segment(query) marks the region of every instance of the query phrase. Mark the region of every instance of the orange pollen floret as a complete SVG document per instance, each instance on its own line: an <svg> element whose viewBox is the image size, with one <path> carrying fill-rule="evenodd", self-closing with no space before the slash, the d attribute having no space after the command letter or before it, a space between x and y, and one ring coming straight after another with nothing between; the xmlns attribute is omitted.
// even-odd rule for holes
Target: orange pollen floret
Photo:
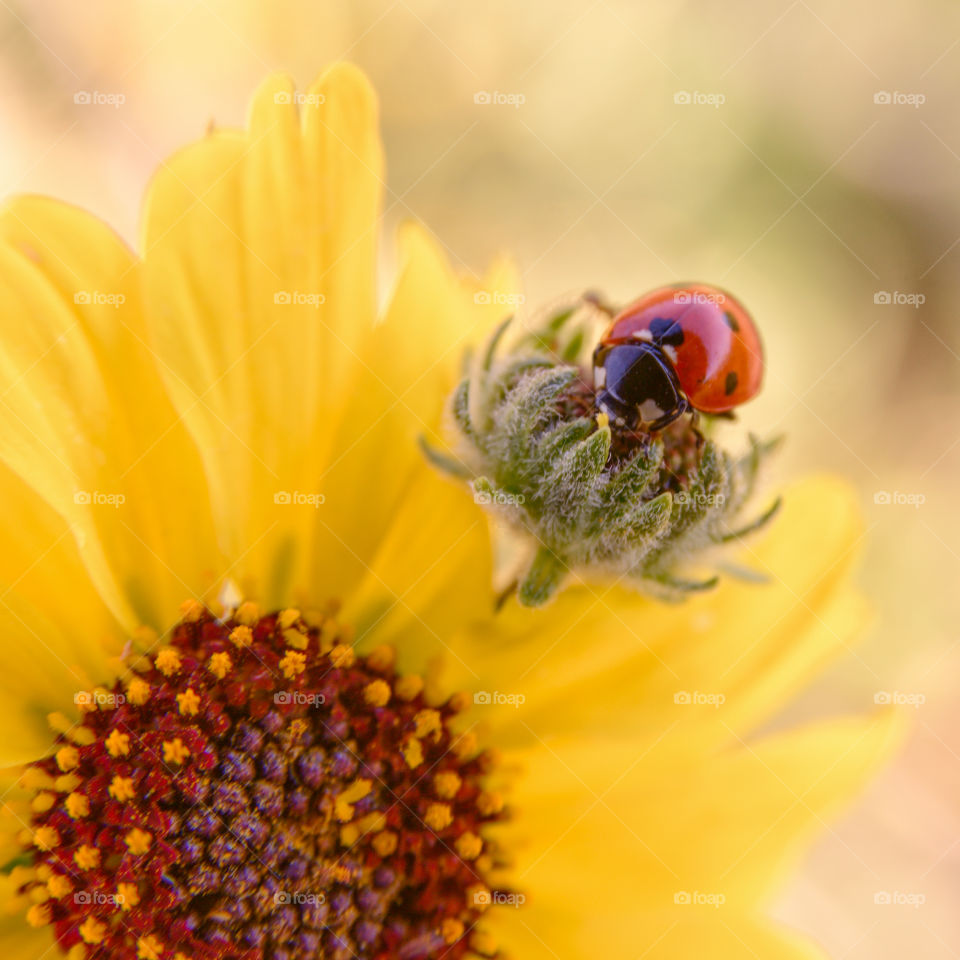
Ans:
<svg viewBox="0 0 960 960"><path fill-rule="evenodd" d="M158 960L164 951L164 945L158 938L153 935L148 935L137 940L137 955L140 960Z"/></svg>
<svg viewBox="0 0 960 960"><path fill-rule="evenodd" d="M57 803L57 798L55 794L45 791L35 795L31 801L31 809L36 812L45 812L51 809Z"/></svg>
<svg viewBox="0 0 960 960"><path fill-rule="evenodd" d="M34 886L29 890L27 895L32 902L39 904L45 903L50 900L50 896L49 892L46 888L45 884L41 884Z"/></svg>
<svg viewBox="0 0 960 960"><path fill-rule="evenodd" d="M79 753L76 747L70 746L65 746L56 752L56 761L59 768L64 772L68 772L76 768L79 763Z"/></svg>
<svg viewBox="0 0 960 960"><path fill-rule="evenodd" d="M476 735L471 731L465 731L452 743L453 749L458 758L462 759L466 759L476 752L477 746Z"/></svg>
<svg viewBox="0 0 960 960"><path fill-rule="evenodd" d="M150 697L151 691L149 683L138 677L131 679L127 689L127 696L130 702L136 706L142 706L147 703Z"/></svg>
<svg viewBox="0 0 960 960"><path fill-rule="evenodd" d="M463 923L458 919L451 917L446 917L441 925L441 934L444 940L448 944L454 944L463 934L465 929Z"/></svg>
<svg viewBox="0 0 960 960"><path fill-rule="evenodd" d="M474 931L470 939L470 945L475 951L483 956L491 957L495 955L498 949L496 940L492 935L485 931Z"/></svg>
<svg viewBox="0 0 960 960"><path fill-rule="evenodd" d="M216 677L222 680L230 671L232 667L232 663L229 655L225 652L213 653L208 662L208 670Z"/></svg>
<svg viewBox="0 0 960 960"><path fill-rule="evenodd" d="M361 800L369 794L372 788L372 781L368 779L357 779L336 798L335 809L338 821L346 822L352 819L354 813L353 804Z"/></svg>
<svg viewBox="0 0 960 960"><path fill-rule="evenodd" d="M286 630L294 626L300 620L301 616L300 610L292 608L282 610L278 616L278 623L282 631Z"/></svg>
<svg viewBox="0 0 960 960"><path fill-rule="evenodd" d="M90 870L96 868L100 863L101 857L99 849L93 846L84 844L77 849L74 854L74 861L80 870Z"/></svg>
<svg viewBox="0 0 960 960"><path fill-rule="evenodd" d="M427 736L440 730L442 725L440 713L434 709L428 708L418 712L414 718L416 726L415 735L419 738Z"/></svg>
<svg viewBox="0 0 960 960"><path fill-rule="evenodd" d="M115 775L112 780L108 792L112 797L121 802L125 802L131 800L136 796L136 792L132 778Z"/></svg>
<svg viewBox="0 0 960 960"><path fill-rule="evenodd" d="M181 616L184 621L189 623L198 621L203 615L205 611L204 605L198 600L194 599L190 599L183 602L180 607Z"/></svg>
<svg viewBox="0 0 960 960"><path fill-rule="evenodd" d="M306 667L306 658L304 654L294 650L289 650L280 661L279 665L282 672L287 679L292 679L305 671Z"/></svg>
<svg viewBox="0 0 960 960"><path fill-rule="evenodd" d="M156 669L160 671L163 675L169 677L174 675L180 671L182 667L182 662L181 657L178 651L170 646L159 651L156 656L154 662Z"/></svg>
<svg viewBox="0 0 960 960"><path fill-rule="evenodd" d="M85 691L77 695L77 707L82 714L96 711L100 708L94 696ZM102 705L104 709L107 709L106 705Z"/></svg>
<svg viewBox="0 0 960 960"><path fill-rule="evenodd" d="M456 839L455 843L455 847L459 855L465 860L475 860L482 853L483 843L482 839L474 833L468 831Z"/></svg>
<svg viewBox="0 0 960 960"><path fill-rule="evenodd" d="M381 645L373 650L366 658L367 666L378 672L386 672L393 669L396 658L396 653L394 648L388 645Z"/></svg>
<svg viewBox="0 0 960 960"><path fill-rule="evenodd" d="M47 720L48 724L53 731L57 733L66 734L71 730L73 724L63 713L59 712L53 712L47 715ZM82 697L79 701L82 702Z"/></svg>
<svg viewBox="0 0 960 960"><path fill-rule="evenodd" d="M70 793L82 784L82 779L73 773L68 773L56 778L53 786L56 791L62 793Z"/></svg>
<svg viewBox="0 0 960 960"><path fill-rule="evenodd" d="M48 851L54 849L60 845L60 838L59 834L55 828L48 826L42 826L33 832L33 843L40 851Z"/></svg>
<svg viewBox="0 0 960 960"><path fill-rule="evenodd" d="M152 841L152 835L148 832L144 831L139 828L134 828L125 836L125 843L132 854L137 855L146 853L150 848Z"/></svg>
<svg viewBox="0 0 960 960"><path fill-rule="evenodd" d="M129 669L137 673L149 673L152 668L152 663L149 657L145 655L136 656L125 662ZM152 643L148 643L147 646L152 646Z"/></svg>
<svg viewBox="0 0 960 960"><path fill-rule="evenodd" d="M230 641L237 647L242 649L250 646L253 642L253 633L249 626L242 625L234 628L229 636Z"/></svg>
<svg viewBox="0 0 960 960"><path fill-rule="evenodd" d="M88 798L83 794L72 792L65 799L65 807L68 814L72 819L78 819L88 816L90 811L89 802Z"/></svg>
<svg viewBox="0 0 960 960"><path fill-rule="evenodd" d="M194 716L198 714L201 703L201 698L191 687L184 692L176 695L176 698L180 714L184 716Z"/></svg>
<svg viewBox="0 0 960 960"><path fill-rule="evenodd" d="M382 707L386 706L390 699L392 691L388 683L383 680L378 680L371 681L364 689L364 697L367 703L375 707Z"/></svg>
<svg viewBox="0 0 960 960"><path fill-rule="evenodd" d="M260 619L261 615L260 609L258 605L251 601L244 601L237 609L234 615L234 620L240 624L248 627L252 626Z"/></svg>
<svg viewBox="0 0 960 960"><path fill-rule="evenodd" d="M42 927L50 923L52 916L50 905L46 903L32 905L26 913L26 921L32 927Z"/></svg>
<svg viewBox="0 0 960 960"><path fill-rule="evenodd" d="M300 739L309 729L309 725L304 718L297 718L290 721L289 731L290 729L291 738L295 741Z"/></svg>
<svg viewBox="0 0 960 960"><path fill-rule="evenodd" d="M36 767L27 767L21 776L20 783L25 790L40 790L52 787L54 782L52 777L44 771Z"/></svg>
<svg viewBox="0 0 960 960"><path fill-rule="evenodd" d="M106 748L111 757L116 758L120 756L127 756L130 752L130 736L114 728L105 741Z"/></svg>
<svg viewBox="0 0 960 960"><path fill-rule="evenodd" d="M391 855L396 851L398 843L398 837L393 831L384 831L377 834L373 837L371 842L375 851L381 858L385 858Z"/></svg>
<svg viewBox="0 0 960 960"><path fill-rule="evenodd" d="M129 911L140 902L140 895L139 890L136 884L127 882L122 882L117 884L117 891L116 896L117 902L123 910Z"/></svg>
<svg viewBox="0 0 960 960"><path fill-rule="evenodd" d="M298 629L291 628L282 631L285 644L298 650L306 650L309 644L309 636Z"/></svg>
<svg viewBox="0 0 960 960"><path fill-rule="evenodd" d="M320 630L318 645L321 653L329 654L335 645L335 641L339 638L340 630L339 625L332 619L323 620Z"/></svg>
<svg viewBox="0 0 960 960"><path fill-rule="evenodd" d="M190 756L190 751L181 738L177 737L170 741L164 741L163 747L164 762L180 765Z"/></svg>
<svg viewBox="0 0 960 960"><path fill-rule="evenodd" d="M86 943L94 945L99 944L105 938L107 931L107 926L103 923L92 916L88 916L78 929L81 937Z"/></svg>
<svg viewBox="0 0 960 960"><path fill-rule="evenodd" d="M451 799L455 797L459 791L462 784L462 779L458 774L452 771L444 771L435 775L433 782L436 795L442 799Z"/></svg>
<svg viewBox="0 0 960 960"><path fill-rule="evenodd" d="M400 749L408 766L413 770L423 762L423 749L419 740L412 738Z"/></svg>
<svg viewBox="0 0 960 960"><path fill-rule="evenodd" d="M64 874L53 874L47 882L47 888L51 897L55 899L60 899L72 892L73 887L69 879Z"/></svg>
<svg viewBox="0 0 960 960"><path fill-rule="evenodd" d="M452 812L449 805L444 803L431 803L428 807L424 816L424 821L429 827L435 831L439 831L445 828L451 824L453 820Z"/></svg>
<svg viewBox="0 0 960 960"><path fill-rule="evenodd" d="M15 889L21 888L37 879L36 871L32 868L17 864L10 872L10 886ZM8 899L6 903L6 913L14 912L25 905L27 901L27 895L21 892L19 896ZM24 844L32 841L32 833L30 838L19 834L18 839Z"/></svg>
<svg viewBox="0 0 960 960"><path fill-rule="evenodd" d="M402 700L408 702L413 700L423 691L423 681L420 676L416 674L402 677L397 680L394 687L396 695Z"/></svg>
<svg viewBox="0 0 960 960"><path fill-rule="evenodd" d="M342 644L337 644L330 652L330 660L335 667L341 669L348 669L353 666L355 659L355 655L352 647Z"/></svg>
<svg viewBox="0 0 960 960"><path fill-rule="evenodd" d="M340 828L340 842L343 847L351 847L358 841L361 836L361 832L356 824L349 823Z"/></svg>
<svg viewBox="0 0 960 960"><path fill-rule="evenodd" d="M81 746L89 745L95 742L96 734L87 727L80 726L72 729L66 733L67 738L76 745Z"/></svg>
<svg viewBox="0 0 960 960"><path fill-rule="evenodd" d="M451 696L447 702L448 708L455 713L462 713L473 703L473 699L470 693L466 691L459 691Z"/></svg>
<svg viewBox="0 0 960 960"><path fill-rule="evenodd" d="M482 792L476 799L477 810L484 816L491 816L500 812L504 806L503 798L497 793L493 792Z"/></svg>
<svg viewBox="0 0 960 960"><path fill-rule="evenodd" d="M305 650L309 644L309 636L298 629L289 628L282 631L285 644L298 650Z"/></svg>
<svg viewBox="0 0 960 960"><path fill-rule="evenodd" d="M483 884L476 884L469 887L466 892L466 901L468 905L480 910L485 910L490 906L492 898L491 891Z"/></svg>
<svg viewBox="0 0 960 960"><path fill-rule="evenodd" d="M138 647L142 649L149 649L154 645L157 639L157 633L154 628L144 625L140 625L133 630L132 636Z"/></svg>

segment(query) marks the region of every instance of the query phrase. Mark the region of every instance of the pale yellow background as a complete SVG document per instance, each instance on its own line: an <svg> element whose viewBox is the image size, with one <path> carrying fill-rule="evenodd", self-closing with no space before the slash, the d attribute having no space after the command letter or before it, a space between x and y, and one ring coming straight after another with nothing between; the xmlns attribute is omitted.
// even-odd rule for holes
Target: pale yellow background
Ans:
<svg viewBox="0 0 960 960"><path fill-rule="evenodd" d="M960 950L960 714L953 699L960 684L957 480L960 455L958 400L960 268L960 7L946 2L621 2L442 3L425 0L315 2L0 0L0 194L42 190L90 207L134 240L143 185L164 154L216 123L239 123L251 91L267 71L286 68L304 85L329 60L345 56L363 65L381 91L388 167L387 227L411 215L427 222L462 270L479 271L493 254L509 250L520 263L529 304L593 286L620 300L663 282L695 278L727 285L744 299L762 326L769 353L769 383L742 420L757 431L784 431L790 439L777 468L781 477L824 468L849 476L859 488L868 525L862 581L877 610L877 622L860 647L791 710L793 716L871 708L878 691L923 696L907 751L857 808L823 839L776 911L814 934L839 958L955 958ZM881 891L924 895L921 907L874 905ZM925 297L921 307L875 304L880 291ZM874 503L883 491L925 497L920 507ZM125 98L119 106L74 103L80 90ZM510 94L520 105L474 103L478 92ZM874 103L879 92L913 95L924 103ZM674 102L680 93L708 95L720 105Z"/></svg>

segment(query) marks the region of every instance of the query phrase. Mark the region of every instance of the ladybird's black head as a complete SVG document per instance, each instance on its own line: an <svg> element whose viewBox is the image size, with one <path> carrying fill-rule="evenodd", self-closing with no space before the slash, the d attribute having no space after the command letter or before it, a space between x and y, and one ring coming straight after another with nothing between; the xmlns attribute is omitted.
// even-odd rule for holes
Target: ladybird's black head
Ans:
<svg viewBox="0 0 960 960"><path fill-rule="evenodd" d="M597 407L615 420L621 420L632 428L641 424L652 430L659 430L671 423L688 409L687 400L680 389L675 373L658 345L648 342L599 346L594 355L594 377Z"/></svg>

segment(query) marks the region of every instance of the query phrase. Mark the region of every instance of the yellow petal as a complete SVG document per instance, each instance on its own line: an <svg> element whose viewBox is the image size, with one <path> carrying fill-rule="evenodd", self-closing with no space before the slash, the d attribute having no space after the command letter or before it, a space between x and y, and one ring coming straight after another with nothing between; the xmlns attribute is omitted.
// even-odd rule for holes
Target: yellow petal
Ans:
<svg viewBox="0 0 960 960"><path fill-rule="evenodd" d="M375 322L375 243L383 171L374 96L365 78L353 67L342 65L325 72L299 105L288 79L270 78L256 95L247 132L215 132L167 161L149 190L144 229L145 282L150 323L173 399L200 448L211 485L220 539L236 565L230 573L242 581L251 579L269 606L283 603L292 587L306 585L310 541L322 521L314 511L339 421L349 414L348 394L358 373L357 348Z"/></svg>
<svg viewBox="0 0 960 960"><path fill-rule="evenodd" d="M569 903L544 906L535 897L518 909L504 908L489 923L499 942L511 955L530 960L553 960L560 956L574 960L590 960L597 957L613 960L693 960L827 960L826 954L808 939L762 918L711 906L681 906L655 914L643 913L637 904L626 915L609 910L602 902L591 902L582 909L572 910Z"/></svg>
<svg viewBox="0 0 960 960"><path fill-rule="evenodd" d="M302 595L315 604L339 598L367 624L377 621L391 603L409 617L426 616L417 607L437 600L442 567L429 578L421 570L452 549L463 555L467 544L484 562L488 552L473 531L479 515L458 507L446 518L425 495L439 484L427 471L416 438L435 429L464 348L505 309L456 277L425 232L412 226L402 233L400 274L381 321L376 324L375 253L382 174L374 95L360 72L343 64L330 70L303 96L283 77L272 78L257 92L247 132L216 132L171 159L150 187L144 238L146 283L152 330L175 401L202 451L214 494L220 537L235 564L230 573L272 606ZM481 282L502 289L513 280L501 265ZM400 549L401 539L412 537L422 547L419 555ZM488 569L482 568L479 583L488 583ZM440 489L444 505L452 492Z"/></svg>
<svg viewBox="0 0 960 960"><path fill-rule="evenodd" d="M620 588L596 584L571 588L544 611L525 611L512 602L491 622L481 623L455 647L459 658L451 662L451 683L525 695L523 709L488 709L481 716L501 728L497 736L526 740L533 734L566 731L597 735L613 730L648 742L669 735L694 750L742 734L776 712L831 659L849 651L868 614L863 600L849 585L847 577L862 534L861 516L849 487L831 478L811 478L793 486L785 493L785 507L768 534L749 547L745 560L770 578L762 585L725 581L712 593L675 605L665 605Z"/></svg>
<svg viewBox="0 0 960 960"><path fill-rule="evenodd" d="M331 509L318 513L320 527L313 580L328 585L344 596L360 591L347 605L362 632L376 623L377 631L397 631L410 622L416 632L418 616L431 623L430 631L447 636L456 625L492 610L489 584L491 577L489 540L483 515L477 509L464 484L452 484L427 464L417 438L434 435L455 382L464 350L490 325L490 306L475 302L475 287L455 276L438 247L422 228L408 224L400 235L400 273L381 322L370 332L361 352L363 367L350 401L350 410L334 445L339 452L322 476ZM432 615L418 609L424 602L435 606ZM388 606L394 608L388 624L381 619ZM403 644L408 655L414 638L406 637ZM434 600L442 604L450 615L442 614Z"/></svg>
<svg viewBox="0 0 960 960"><path fill-rule="evenodd" d="M438 475L425 465L413 474L416 481L409 486L402 509L386 532L376 553L366 565L366 574L344 610L345 621L356 624L359 642L366 649L381 643L397 643L402 670L421 670L431 654L451 654L449 639L464 621L479 617L492 607L490 542L485 520L470 496L458 484Z"/></svg>
<svg viewBox="0 0 960 960"><path fill-rule="evenodd" d="M442 257L419 230L409 229L403 234L400 275L381 322L369 330L358 354L361 364L348 399L349 410L335 432L332 446L335 453L319 478L330 508L320 512L312 581L322 583L336 595L345 595L367 572L368 563L400 514L413 508L409 496L425 475L426 461L418 445L418 436L433 429L453 384L455 366L480 313L469 309L464 292ZM436 512L428 506L421 519L428 523Z"/></svg>
<svg viewBox="0 0 960 960"><path fill-rule="evenodd" d="M607 743L602 751L579 740L544 742L529 751L526 774L513 799L519 814L507 845L515 849L534 826L539 839L527 845L517 865L517 883L541 896L570 897L578 886L588 885L600 901L629 913L634 903L652 911L671 908L678 894L697 891L732 909L747 909L764 900L812 840L863 785L899 741L900 723L891 711L868 718L825 722L704 757L695 763L673 751L668 741L639 748L628 740Z"/></svg>
<svg viewBox="0 0 960 960"><path fill-rule="evenodd" d="M44 198L22 197L7 204L0 215L0 316L4 325L0 342L0 457L40 493L69 523L92 579L117 617L130 628L141 622L166 624L167 604L202 588L202 562L210 563L211 527L206 521L206 490L197 455L163 390L143 326L136 265L130 252L110 229L83 211Z"/></svg>
<svg viewBox="0 0 960 960"><path fill-rule="evenodd" d="M516 290L518 283L513 266L504 260L494 264L483 278L471 281L454 273L444 252L422 225L410 221L401 227L398 238L400 268L382 320L365 345L364 361L374 370L377 379L398 398L419 431L433 428L440 420L441 408L437 403L438 390L445 400L459 378L465 351L476 349L511 309L507 303L489 300L489 291Z"/></svg>
<svg viewBox="0 0 960 960"><path fill-rule="evenodd" d="M72 708L76 693L107 677L107 656L114 655L121 645L122 631L92 584L66 521L10 470L0 464L0 501L5 505L0 515L0 584L4 585L0 601L0 726L6 733L0 748L0 765L35 759L49 752L53 737L44 717L51 711Z"/></svg>

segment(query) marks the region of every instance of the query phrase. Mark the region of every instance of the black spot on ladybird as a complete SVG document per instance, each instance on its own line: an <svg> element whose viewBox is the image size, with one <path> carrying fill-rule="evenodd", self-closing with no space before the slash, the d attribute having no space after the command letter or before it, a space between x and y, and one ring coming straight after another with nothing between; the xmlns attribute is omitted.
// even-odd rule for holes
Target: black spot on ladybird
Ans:
<svg viewBox="0 0 960 960"><path fill-rule="evenodd" d="M666 345L678 347L683 344L684 338L683 331L678 321L661 318L656 318L651 321L649 329L655 343L659 345Z"/></svg>
<svg viewBox="0 0 960 960"><path fill-rule="evenodd" d="M739 332L740 328L739 324L734 316L729 312L724 312L723 317L729 327L735 332Z"/></svg>
<svg viewBox="0 0 960 960"><path fill-rule="evenodd" d="M738 384L738 374L734 371L732 371L727 374L725 381L725 394L728 396L732 395L736 389Z"/></svg>

